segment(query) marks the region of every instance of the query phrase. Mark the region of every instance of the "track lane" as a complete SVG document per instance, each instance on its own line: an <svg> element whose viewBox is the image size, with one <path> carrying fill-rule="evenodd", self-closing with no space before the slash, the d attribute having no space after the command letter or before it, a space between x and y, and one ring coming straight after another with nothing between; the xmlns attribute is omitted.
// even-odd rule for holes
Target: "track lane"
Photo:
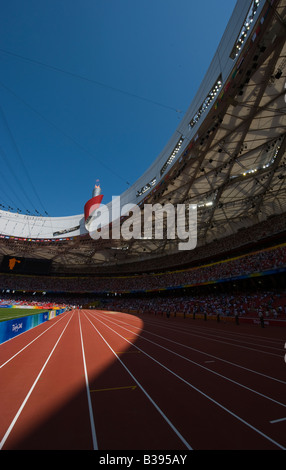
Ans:
<svg viewBox="0 0 286 470"><path fill-rule="evenodd" d="M194 377L195 382L188 385L194 387L203 395L208 396L208 399L212 401L240 421L245 423L248 427L254 430L256 434L264 437L270 443L273 441L274 446L285 448L279 443L280 434L275 432L272 428L270 433L269 424L269 420L265 419L268 411L269 417L275 415L279 407L280 412L286 412L280 407L286 404L272 402L268 398L257 394L253 397L253 391L246 388L242 389L240 384L231 382L225 383L225 378L213 375L210 379L211 370L201 366L201 371L191 369L188 363L188 373L186 374L186 365L178 361L172 368L173 373L179 371L180 379L188 381L188 375L189 374ZM161 345L157 345L162 351L156 351L156 344L145 339L148 343L148 348L144 342L143 338L145 330L136 344L136 347L142 347L146 354L150 353L149 356L158 359L165 365L172 363L174 353L167 349L163 349ZM121 328L121 332L125 330L121 323L117 325ZM262 421L258 418L263 408ZM271 437L273 432L278 441ZM265 399L267 403L267 413L265 410ZM236 385L240 386L239 392ZM179 357L183 360L183 355ZM267 436L266 432L271 434ZM252 436L251 442L254 441ZM254 440L257 440L257 435Z"/></svg>
<svg viewBox="0 0 286 470"><path fill-rule="evenodd" d="M150 450L161 449L192 450L191 446L160 408L151 396L147 393L145 388L137 378L136 370L131 373L122 356L132 356L132 343L126 343L126 339L116 336L110 329L98 321L89 313L86 317L87 324L83 324L83 333L85 338L86 348L87 366L89 374L92 399L96 427L98 435L99 449L134 449L138 450L146 449ZM101 355L112 355L114 363L104 374L94 376L93 370L98 359L97 349L99 346Z"/></svg>
<svg viewBox="0 0 286 470"><path fill-rule="evenodd" d="M160 344L166 348L175 347L177 352L186 355L190 354L190 358L203 365L207 365L213 372L222 373L227 372L234 381L239 377L246 376L254 386L258 383L263 384L267 383L267 388L273 391L277 392L277 400L284 398L286 382L284 360L284 350L280 347L281 354L278 355L278 360L271 358L271 366L272 374L268 375L256 369L265 365L265 358L261 359L258 354L252 354L250 359L249 355L246 356L248 361L252 360L255 368L244 367L239 361L243 362L245 353L240 355L238 359L235 356L236 362L231 360L232 354L231 348L226 349L228 359L224 359L225 354L225 350L219 350L220 356L207 351L210 343L201 341L199 346L195 348L190 335L190 331L183 330L169 327L166 323L156 324L146 322L143 333L140 337L155 341L159 340ZM131 325L129 321L118 320L121 324L126 326ZM264 380L259 382L259 378L268 379ZM277 371L277 376L272 375ZM283 379L278 378L280 375ZM275 385L275 390L272 389Z"/></svg>
<svg viewBox="0 0 286 470"><path fill-rule="evenodd" d="M80 440L78 432L74 437L71 426L71 406L66 409L64 405L67 401L67 393L74 394L74 389L82 386L78 382L79 376L83 384L83 370L80 352L79 332L77 322L75 326L76 313L71 313L65 317L64 322L60 322L43 337L23 352L3 369L7 376L13 377L21 369L23 375L20 384L19 381L5 384L4 397L10 402L5 404L8 411L9 425L4 434L2 427L1 448L8 449L58 449L70 448L71 442L77 446ZM75 407L76 415L82 421L81 412L86 406L86 396L80 404L78 399ZM84 446L86 446L87 437L90 433L90 427L88 422L88 432L83 435ZM1 415L3 415L3 404L1 400ZM75 344L74 335L77 337L78 345ZM4 426L7 427L7 418ZM86 412L82 416L87 416Z"/></svg>
<svg viewBox="0 0 286 470"><path fill-rule="evenodd" d="M5 344L5 359L3 363L1 359L0 380L1 385L0 390L0 410L1 414L0 429L0 449L4 445L5 441L4 437L23 404L33 385L37 379L46 360L59 336L68 323L68 318L66 315L63 321L54 322L53 328L48 328L48 321L45 325L48 333L39 337L36 342L31 343L31 335L25 333L14 339ZM15 345L19 348L19 354L16 354ZM9 347L9 355L7 355L7 344ZM2 358L2 345L0 348ZM34 337L36 332L36 328L34 329Z"/></svg>
<svg viewBox="0 0 286 470"><path fill-rule="evenodd" d="M26 331L5 342L0 345L0 370L9 362L11 361L23 351L49 331L51 329L64 319L68 315L67 311L62 314L52 319Z"/></svg>
<svg viewBox="0 0 286 470"><path fill-rule="evenodd" d="M252 387L248 384L253 378L253 371L247 371L248 374L244 373L243 380L241 376L238 383L238 376L233 372L234 364L229 363L220 368L214 366L215 360L201 360L201 356L198 354L193 355L193 349L186 345L170 339L166 339L164 336L153 333L144 329L144 332L139 337L152 344L156 345L165 351L171 352L179 357L216 376L222 377L225 380L265 398L286 408L285 399L285 388L286 382L284 382L282 386L279 387L280 394L280 398L276 398L266 395L262 392L257 390L257 377L254 377ZM273 380L276 380L269 377L269 394L273 393ZM244 385L243 381L245 381L248 385ZM128 323L123 322L128 327ZM247 380L245 380L245 375L247 375ZM192 354L188 351L191 350ZM196 354L199 351L195 351Z"/></svg>
<svg viewBox="0 0 286 470"><path fill-rule="evenodd" d="M227 349L228 356L235 358L239 357L241 352L241 362L246 356L248 361L252 356L252 352L259 352L265 355L265 362L268 356L279 357L283 357L283 351L285 344L285 340L276 338L267 338L260 332L267 331L257 327L253 330L256 334L250 335L244 332L249 331L251 326L241 328L230 324L225 324L221 323L218 325L212 321L212 327L207 326L207 322L199 321L194 321L188 318L183 324L178 320L174 322L164 319L158 319L158 322L150 321L147 317L147 320L144 319L146 326L152 326L159 329L163 328L165 331L174 332L187 338L192 345L200 344L204 343L208 345L209 352L214 351L223 353ZM263 365L264 371L267 365L266 361ZM273 328L267 330L271 335ZM247 357L244 353L250 351ZM225 346L231 346L228 350ZM285 374L282 375L285 379Z"/></svg>
<svg viewBox="0 0 286 470"><path fill-rule="evenodd" d="M198 361L203 361L214 364L219 365L224 368L228 366L232 367L235 371L235 376L241 375L242 371L247 372L257 380L259 376L269 379L270 383L273 381L276 385L280 383L286 385L284 361L285 350L284 345L284 341L276 339L272 339L278 342L277 352L277 356L273 358L264 356L264 349L259 349L255 351L257 354L251 352L247 354L243 347L240 352L238 343L233 347L220 346L230 343L219 342L216 349L213 349L213 344L202 336L199 342L193 340L192 330L194 324L186 322L184 329L177 327L176 323L170 324L168 320L156 322L145 321L144 334L148 335L149 339L156 337L160 339L167 347L171 344L175 345L191 352L193 356L196 352ZM241 337L240 333L236 333L230 332L231 336L236 335ZM205 324L199 329L203 332ZM258 337L248 335L255 340ZM267 343L273 341L271 339L267 339ZM263 355L260 358L259 354L261 351ZM266 368L270 369L270 373L267 372ZM225 332L227 336L229 332Z"/></svg>
<svg viewBox="0 0 286 470"><path fill-rule="evenodd" d="M218 337L222 332L215 331L211 356L209 351L210 333L193 338L183 322L146 321L137 316L90 311L77 311L48 326L47 331L35 328L34 335L21 335L23 339L6 343L0 366L0 381L7 374L7 382L0 403L1 416L5 417L1 436L3 448L13 449L144 449L153 450L220 449L275 449L283 447L280 436L285 436L285 421L281 412L286 406L274 402L278 397L254 395L256 384L270 383L280 390L285 390L285 380L263 375L263 361L259 364L258 371L248 369L239 363L248 364L244 346L240 351L241 357L232 354L232 348ZM276 343L267 337L270 355L261 354L259 350L249 353L253 356L270 358L270 362L278 360L272 353ZM13 419L25 397L28 397L4 443L2 436ZM214 344L223 358L231 350L230 358L212 361ZM238 335L234 350L239 350ZM264 346L259 337L258 347ZM254 390L246 390L250 383ZM265 407L265 399L272 404ZM226 339L234 337L232 332ZM253 340L249 334L247 341Z"/></svg>

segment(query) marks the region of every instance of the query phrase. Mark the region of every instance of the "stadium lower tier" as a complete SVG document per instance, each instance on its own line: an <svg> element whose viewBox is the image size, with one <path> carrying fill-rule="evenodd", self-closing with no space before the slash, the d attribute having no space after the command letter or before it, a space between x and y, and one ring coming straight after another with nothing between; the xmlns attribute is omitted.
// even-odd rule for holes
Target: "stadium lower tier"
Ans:
<svg viewBox="0 0 286 470"><path fill-rule="evenodd" d="M32 276L1 273L0 278L0 295L5 303L7 299L13 302L35 302L39 305L50 302L75 307L94 308L134 313L149 313L161 315L180 315L196 318L203 317L247 318L280 321L286 321L286 292L285 288L286 258L286 243L274 247L218 262L179 271L116 277L68 277Z"/></svg>
<svg viewBox="0 0 286 470"><path fill-rule="evenodd" d="M202 289L180 295L174 295L171 291L164 294L153 294L137 296L131 295L98 296L94 295L70 293L64 294L36 294L3 292L0 299L0 309L2 304L18 305L22 304L42 306L44 304L59 305L63 308L82 308L103 309L107 311L118 311L133 314L145 314L172 317L180 316L186 318L222 321L252 321L259 324L263 321L266 325L271 323L276 326L286 326L286 289L282 287L270 289L266 289L262 286L255 289L250 285L246 288L241 288L232 284L227 286L221 291Z"/></svg>

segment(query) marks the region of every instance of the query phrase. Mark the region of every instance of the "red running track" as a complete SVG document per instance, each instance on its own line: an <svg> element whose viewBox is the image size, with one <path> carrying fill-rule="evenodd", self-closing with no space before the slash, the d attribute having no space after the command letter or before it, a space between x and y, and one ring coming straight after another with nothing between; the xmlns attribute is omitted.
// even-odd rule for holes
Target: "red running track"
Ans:
<svg viewBox="0 0 286 470"><path fill-rule="evenodd" d="M150 450L261 449L286 450L286 374L284 330L271 327L263 329L257 326L178 318L170 318L147 315L140 317L122 313L87 310L73 310L24 333L0 346L0 449L63 450Z"/></svg>

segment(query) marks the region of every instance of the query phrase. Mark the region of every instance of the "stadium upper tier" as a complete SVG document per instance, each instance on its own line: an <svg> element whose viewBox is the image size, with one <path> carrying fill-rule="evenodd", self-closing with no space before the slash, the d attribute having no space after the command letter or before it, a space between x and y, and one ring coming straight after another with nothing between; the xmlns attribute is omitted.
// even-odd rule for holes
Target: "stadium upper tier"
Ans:
<svg viewBox="0 0 286 470"><path fill-rule="evenodd" d="M122 293L129 294L135 294L157 292L176 289L180 292L187 288L208 285L214 286L226 282L234 282L244 279L262 279L266 276L285 273L286 267L286 243L277 246L244 255L183 270L171 271L164 271L157 273L123 276L82 276L78 277L44 276L18 276L15 289L15 275L8 274L0 274L0 278L2 291L42 292L59 293L77 293L110 294L117 295Z"/></svg>
<svg viewBox="0 0 286 470"><path fill-rule="evenodd" d="M266 221L271 217L285 212L285 126L285 82L286 58L285 35L286 0L238 0L214 57L194 98L178 127L158 157L145 173L127 190L120 196L121 207L126 204L134 204L142 208L146 204L194 204L197 208L197 247L204 246L218 239L231 236L241 230ZM53 260L55 271L71 265L90 269L148 258L152 259L178 252L178 237L171 239L120 239L96 240L91 239L85 225L84 214L66 217L40 217L0 211L0 251L3 255L32 256ZM36 256L31 253L31 241L47 245L47 250L37 249ZM16 243L12 246L3 242L16 236ZM68 242L61 246L54 241ZM107 205L111 212L111 200Z"/></svg>

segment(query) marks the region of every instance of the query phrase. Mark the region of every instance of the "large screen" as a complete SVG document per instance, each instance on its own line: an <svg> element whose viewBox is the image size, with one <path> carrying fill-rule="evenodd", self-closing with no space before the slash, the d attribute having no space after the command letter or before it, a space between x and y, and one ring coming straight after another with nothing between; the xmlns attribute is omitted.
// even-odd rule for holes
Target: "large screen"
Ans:
<svg viewBox="0 0 286 470"><path fill-rule="evenodd" d="M15 256L4 256L1 265L1 271L6 273L32 274L49 274L51 267L51 260L47 260L31 258L26 258Z"/></svg>

